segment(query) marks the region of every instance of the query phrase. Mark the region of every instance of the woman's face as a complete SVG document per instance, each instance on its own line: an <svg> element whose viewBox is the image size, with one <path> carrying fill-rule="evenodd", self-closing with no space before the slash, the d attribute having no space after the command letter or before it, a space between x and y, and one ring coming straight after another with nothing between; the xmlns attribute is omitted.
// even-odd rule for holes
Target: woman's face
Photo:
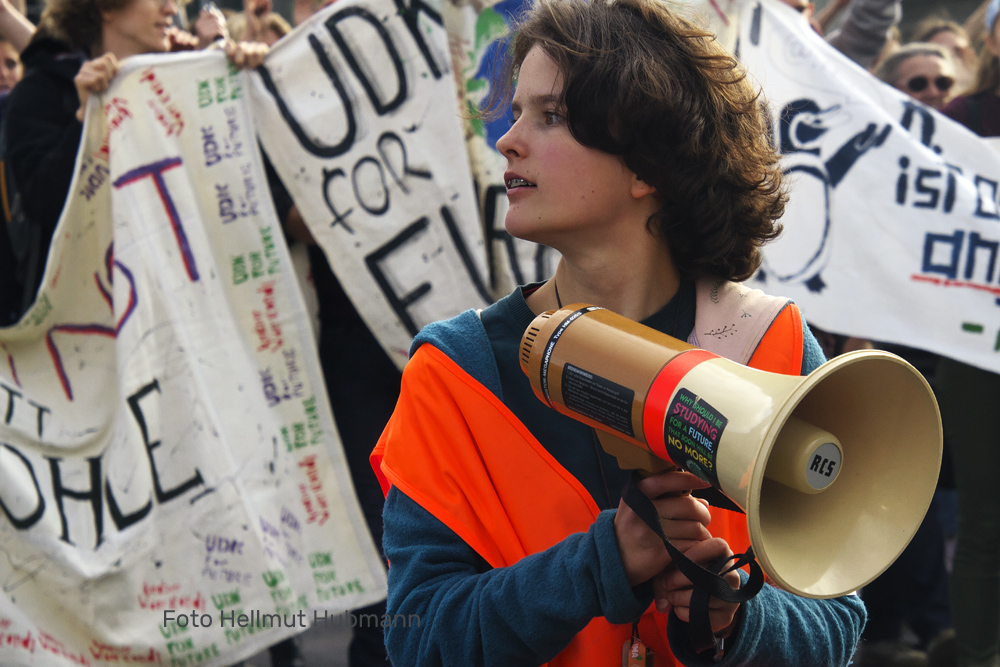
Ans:
<svg viewBox="0 0 1000 667"><path fill-rule="evenodd" d="M102 32L105 51L113 52L119 58L140 54L166 52L170 49L169 30L174 25L173 18L179 12L177 0L131 0L127 5L119 9L102 12Z"/></svg>
<svg viewBox="0 0 1000 667"><path fill-rule="evenodd" d="M0 93L7 93L20 80L23 74L23 67L17 50L8 42L0 42Z"/></svg>
<svg viewBox="0 0 1000 667"><path fill-rule="evenodd" d="M940 109L952 96L955 79L955 69L950 59L944 59L935 55L913 55L900 63L897 74L897 79L894 83L895 87L933 108Z"/></svg>
<svg viewBox="0 0 1000 667"><path fill-rule="evenodd" d="M942 30L933 36L929 41L945 47L952 55L955 62L968 66L974 65L976 59L974 50L965 36L946 30Z"/></svg>
<svg viewBox="0 0 1000 667"><path fill-rule="evenodd" d="M574 244L601 243L613 235L618 225L641 216L642 225L649 215L641 212L632 188L637 182L645 187L618 157L580 144L572 135L566 121L566 111L558 104L563 83L558 66L539 46L531 48L520 68L517 85L512 104L514 123L508 132L497 141L497 150L508 159L505 177L509 207L506 217L506 230L514 236L550 246L563 251Z"/></svg>
<svg viewBox="0 0 1000 667"><path fill-rule="evenodd" d="M976 53L965 36L947 30L943 30L932 37L929 41L945 47L952 55L952 60L955 67L958 91L963 91L972 85L975 76L976 58Z"/></svg>

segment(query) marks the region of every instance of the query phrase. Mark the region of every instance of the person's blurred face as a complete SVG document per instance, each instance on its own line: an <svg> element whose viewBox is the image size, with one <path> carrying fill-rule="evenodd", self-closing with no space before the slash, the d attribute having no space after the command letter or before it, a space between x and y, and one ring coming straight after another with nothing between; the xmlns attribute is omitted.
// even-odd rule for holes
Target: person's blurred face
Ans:
<svg viewBox="0 0 1000 667"><path fill-rule="evenodd" d="M7 93L20 80L23 74L23 67L17 50L8 42L0 42L0 93Z"/></svg>
<svg viewBox="0 0 1000 667"><path fill-rule="evenodd" d="M932 55L914 55L902 62L899 66L896 80L893 86L929 106L939 110L951 98L953 86L955 82L955 69L951 61Z"/></svg>
<svg viewBox="0 0 1000 667"><path fill-rule="evenodd" d="M963 90L971 86L974 80L977 56L968 39L963 35L957 34L948 30L944 30L934 35L929 41L945 47L951 53L956 72L956 77L959 90Z"/></svg>
<svg viewBox="0 0 1000 667"><path fill-rule="evenodd" d="M948 30L942 30L932 37L929 42L938 44L948 49L955 61L970 66L975 62L975 52L969 41L965 36L957 34Z"/></svg>
<svg viewBox="0 0 1000 667"><path fill-rule="evenodd" d="M173 20L179 11L177 0L131 0L126 6L120 9L102 12L103 23L102 28L103 44L106 52L112 52L119 58L140 54L166 52L170 49L169 31L174 24Z"/></svg>

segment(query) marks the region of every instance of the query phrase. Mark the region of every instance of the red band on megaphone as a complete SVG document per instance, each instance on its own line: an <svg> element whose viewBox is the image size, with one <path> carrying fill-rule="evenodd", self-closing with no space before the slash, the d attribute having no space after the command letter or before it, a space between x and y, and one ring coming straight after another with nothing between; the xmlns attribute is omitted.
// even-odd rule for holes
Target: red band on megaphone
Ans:
<svg viewBox="0 0 1000 667"><path fill-rule="evenodd" d="M645 442L653 454L666 461L672 460L664 438L664 423L669 400L686 374L699 364L720 356L701 349L693 349L681 353L669 362L660 370L649 389L643 411L643 425Z"/></svg>

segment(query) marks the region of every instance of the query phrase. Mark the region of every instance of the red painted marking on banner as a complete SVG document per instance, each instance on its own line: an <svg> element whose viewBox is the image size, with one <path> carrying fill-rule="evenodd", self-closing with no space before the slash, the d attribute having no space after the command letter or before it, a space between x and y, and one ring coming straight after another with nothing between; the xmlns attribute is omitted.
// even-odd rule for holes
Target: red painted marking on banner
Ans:
<svg viewBox="0 0 1000 667"><path fill-rule="evenodd" d="M0 343L0 348L2 348L6 356L7 361L11 371L12 379L18 387L22 386L19 380L17 373L13 355L9 352L4 344Z"/></svg>
<svg viewBox="0 0 1000 667"><path fill-rule="evenodd" d="M60 354L52 337L53 333L63 333L89 335L97 335L114 338L116 334L111 328L98 324L76 325L64 325L53 326L46 334L46 344L65 394L68 400L73 401L73 395L69 380Z"/></svg>
<svg viewBox="0 0 1000 667"><path fill-rule="evenodd" d="M259 343L258 352L268 349L276 353L283 345L283 336L280 322L281 318L277 309L277 301L275 295L275 282L271 280L264 283L255 291L261 295L265 310L264 314L257 310L252 311L255 323L255 331L258 335Z"/></svg>
<svg viewBox="0 0 1000 667"><path fill-rule="evenodd" d="M64 333L86 335L96 335L114 338L137 307L137 296L135 280L130 270L121 263L114 260L112 246L106 252L105 262L108 273L107 278L109 285L113 285L113 272L115 267L121 271L129 283L129 294L127 303L123 313L113 329L108 326L96 323L86 324L62 324L51 327L46 334L46 344L64 392L69 400L73 401L73 392L61 355L53 337L53 333ZM113 315L113 299L110 289L104 286L99 275L96 271L93 278L99 291ZM8 353L8 359L14 373L13 359ZM13 379L17 380L15 371Z"/></svg>
<svg viewBox="0 0 1000 667"><path fill-rule="evenodd" d="M89 650L92 657L96 660L115 663L133 663L160 664L162 660L160 654L153 648L134 648L128 645L120 646L107 644L92 638Z"/></svg>
<svg viewBox="0 0 1000 667"><path fill-rule="evenodd" d="M119 177L113 184L116 189L120 188L146 177L150 177L156 187L160 200L169 219L189 278L193 283L199 280L199 275L194 257L190 247L184 227L165 182L163 172L181 165L182 161L180 157L172 157L138 167Z"/></svg>
<svg viewBox="0 0 1000 667"><path fill-rule="evenodd" d="M1000 287L994 287L966 281L961 281L949 279L937 278L917 274L911 275L911 280L921 282L926 282L945 287L965 287L998 295L1000 295Z"/></svg>
<svg viewBox="0 0 1000 667"><path fill-rule="evenodd" d="M100 279L99 274L95 271L94 276L95 283L102 297L105 301L110 309L113 309L112 297L109 291L105 288Z"/></svg>
<svg viewBox="0 0 1000 667"><path fill-rule="evenodd" d="M71 652L62 641L43 631L39 630L39 644L43 650L47 651L53 654L69 660L84 667L91 667L92 664L84 654Z"/></svg>
<svg viewBox="0 0 1000 667"><path fill-rule="evenodd" d="M709 0L710 4L719 16L723 22L725 26L729 27L730 22L727 16L717 3L716 0Z"/></svg>
<svg viewBox="0 0 1000 667"><path fill-rule="evenodd" d="M207 603L201 592L181 594L181 584L151 583L143 582L143 592L136 598L141 608L154 610L169 609L206 611Z"/></svg>
<svg viewBox="0 0 1000 667"><path fill-rule="evenodd" d="M132 114L128 107L128 101L122 98L114 97L105 105L104 110L107 117L108 127L108 133L112 132L116 130L123 124L125 120L133 118Z"/></svg>
<svg viewBox="0 0 1000 667"><path fill-rule="evenodd" d="M0 650L8 648L13 649L20 649L31 653L35 653L36 642L30 630L23 634L10 631L10 623L9 619L2 619L7 622L7 626L0 629Z"/></svg>
<svg viewBox="0 0 1000 667"><path fill-rule="evenodd" d="M149 84L150 88L156 96L157 102L147 99L147 103L153 111L161 125L167 130L167 135L180 134L184 126L182 114L172 101L163 84L158 78L154 70L150 67L143 71L139 81Z"/></svg>
<svg viewBox="0 0 1000 667"><path fill-rule="evenodd" d="M323 492L323 486L316 463L316 455L310 455L303 458L298 464L303 469L310 484L299 484L303 505L307 513L307 523L317 523L322 526L330 517L327 501Z"/></svg>

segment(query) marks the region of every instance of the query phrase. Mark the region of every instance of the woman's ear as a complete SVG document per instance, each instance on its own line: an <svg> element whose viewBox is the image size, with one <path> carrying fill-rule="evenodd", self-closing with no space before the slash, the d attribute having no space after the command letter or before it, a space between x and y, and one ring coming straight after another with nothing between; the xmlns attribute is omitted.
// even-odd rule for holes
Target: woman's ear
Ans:
<svg viewBox="0 0 1000 667"><path fill-rule="evenodd" d="M636 199L642 199L642 198L656 193L656 188L648 184L637 176L633 174L633 180L631 188L631 195Z"/></svg>

